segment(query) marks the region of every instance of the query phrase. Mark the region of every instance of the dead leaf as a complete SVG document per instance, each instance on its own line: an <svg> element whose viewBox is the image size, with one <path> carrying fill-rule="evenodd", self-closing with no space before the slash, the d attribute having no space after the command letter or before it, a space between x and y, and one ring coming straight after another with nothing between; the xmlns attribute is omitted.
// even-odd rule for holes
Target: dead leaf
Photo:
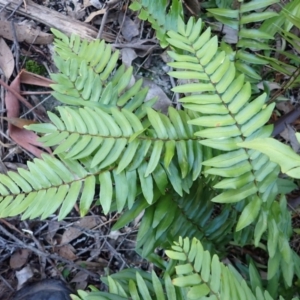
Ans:
<svg viewBox="0 0 300 300"><path fill-rule="evenodd" d="M79 271L70 282L72 283L76 283L76 290L81 289L85 289L87 285L88 274L87 273L83 271Z"/></svg>
<svg viewBox="0 0 300 300"><path fill-rule="evenodd" d="M27 262L30 252L28 249L19 249L11 256L10 261L10 267L13 269L18 269L24 266Z"/></svg>
<svg viewBox="0 0 300 300"><path fill-rule="evenodd" d="M133 38L139 35L139 30L137 24L133 21L127 16L126 15L124 20L124 14L121 13L119 16L119 23L121 27L122 25L121 30L122 34L125 39L130 42Z"/></svg>
<svg viewBox="0 0 300 300"><path fill-rule="evenodd" d="M123 48L121 51L122 62L126 65L124 66L130 67L132 64L132 62L137 56L136 52L131 48Z"/></svg>
<svg viewBox="0 0 300 300"><path fill-rule="evenodd" d="M51 153L50 148L45 148L40 141L38 143L38 136L34 132L19 128L10 123L8 123L9 134L12 139L19 145L30 152L37 157L41 157L41 154L45 152L38 148L39 147L44 148L47 152ZM16 96L10 92L8 90L5 97L5 103L7 111L7 118L19 118L20 105L18 100ZM18 75L13 81L9 87L14 90L18 93L20 93L20 76Z"/></svg>
<svg viewBox="0 0 300 300"><path fill-rule="evenodd" d="M56 251L60 256L72 261L76 260L77 258L77 256L73 253L75 252L75 248L72 245L68 244L69 245L64 245L60 247L55 247Z"/></svg>
<svg viewBox="0 0 300 300"><path fill-rule="evenodd" d="M80 228L85 229L90 229L94 227L100 223L99 218L95 216L87 216L83 218L76 222L75 222L73 226L67 228L65 232L63 234L62 239L60 244L62 245L70 243L73 240L78 237L82 234L82 230L80 230Z"/></svg>
<svg viewBox="0 0 300 300"><path fill-rule="evenodd" d="M9 79L13 72L15 63L13 55L10 49L3 38L0 37L0 68L7 79Z"/></svg>
<svg viewBox="0 0 300 300"><path fill-rule="evenodd" d="M154 104L153 108L166 114L168 110L168 108L172 103L171 101L165 93L157 84L150 80L145 78L143 78L143 87L149 87L149 90L145 101L149 100L154 97L158 97L158 101Z"/></svg>
<svg viewBox="0 0 300 300"><path fill-rule="evenodd" d="M37 86L46 87L50 88L50 84L56 83L50 79L34 73L29 72L23 68L20 72L19 77L20 75L20 82L24 84L28 84Z"/></svg>
<svg viewBox="0 0 300 300"><path fill-rule="evenodd" d="M16 271L16 276L18 281L17 290L19 290L25 282L26 282L35 275L30 267L31 266L25 266L24 268L19 271Z"/></svg>
<svg viewBox="0 0 300 300"><path fill-rule="evenodd" d="M27 126L32 124L36 124L37 122L32 120L17 118L12 118L0 117L1 118L5 120L11 124L12 124L17 127L22 129L23 128L25 127L23 126Z"/></svg>
<svg viewBox="0 0 300 300"><path fill-rule="evenodd" d="M87 23L92 21L95 17L99 15L103 15L106 11L106 9L102 9L91 13L86 19L87 20L83 21Z"/></svg>
<svg viewBox="0 0 300 300"><path fill-rule="evenodd" d="M26 42L30 44L51 44L53 41L53 36L54 35L43 32L40 30L34 29L32 26L24 24L20 25L16 24L14 24L14 28L16 33L18 43L19 42ZM14 41L14 35L12 30L11 22L9 21L0 21L0 35L4 38L9 40Z"/></svg>

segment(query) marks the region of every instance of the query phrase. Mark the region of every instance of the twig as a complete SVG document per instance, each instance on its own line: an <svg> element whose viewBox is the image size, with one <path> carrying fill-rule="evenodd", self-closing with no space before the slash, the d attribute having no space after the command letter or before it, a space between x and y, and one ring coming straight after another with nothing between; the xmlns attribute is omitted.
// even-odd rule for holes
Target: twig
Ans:
<svg viewBox="0 0 300 300"><path fill-rule="evenodd" d="M16 6L16 7L12 12L7 18L8 21L15 13L22 5L23 4L23 0Z"/></svg>
<svg viewBox="0 0 300 300"><path fill-rule="evenodd" d="M281 89L277 90L275 94L272 97L267 103L269 104L273 102L290 87L293 83L298 77L300 74L300 68L298 67L293 73L289 79L283 85Z"/></svg>
<svg viewBox="0 0 300 300"><path fill-rule="evenodd" d="M28 244L25 243L6 230L5 228L0 225L0 231L1 231L7 236L13 240L21 246L26 249L28 249L40 256L51 258L55 260L57 260L67 264L73 267L86 273L93 278L98 279L99 279L99 275L84 268L71 261L60 256L56 254L45 253Z"/></svg>
<svg viewBox="0 0 300 300"><path fill-rule="evenodd" d="M98 39L102 39L101 38L104 28L108 15L110 8L107 8L104 14L101 22L101 26L100 27L96 38Z"/></svg>
<svg viewBox="0 0 300 300"><path fill-rule="evenodd" d="M15 62L17 73L19 73L19 53L20 49L17 37L15 28L13 19L11 22L11 26L13 35L14 42L13 40L13 47L15 55Z"/></svg>
<svg viewBox="0 0 300 300"><path fill-rule="evenodd" d="M181 109L180 98L178 93L174 92L173 94L175 98L174 102L176 106L176 109L180 110ZM169 76L172 87L172 88L176 87L176 84L174 78L171 76ZM172 72L172 67L171 70Z"/></svg>

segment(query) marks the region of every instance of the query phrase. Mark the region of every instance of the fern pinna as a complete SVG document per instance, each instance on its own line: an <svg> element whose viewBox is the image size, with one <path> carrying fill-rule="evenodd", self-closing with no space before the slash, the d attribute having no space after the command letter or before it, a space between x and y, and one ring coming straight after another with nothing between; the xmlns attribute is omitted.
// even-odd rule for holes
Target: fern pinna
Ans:
<svg viewBox="0 0 300 300"><path fill-rule="evenodd" d="M95 197L96 185L100 184L99 201L105 214L112 211L124 212L113 228L120 228L145 211L138 233L137 246L143 255L148 256L157 245L166 247L181 235L201 240L205 248L214 253L224 254L228 242L234 238L236 243L241 246L252 243L257 247L261 240L266 241L269 258L268 279L278 279L281 273L287 285L291 285L294 273L299 276L299 260L290 247L288 241L291 233L290 218L283 195L278 202L277 195L282 192L283 181L278 179L279 167L260 152L243 147L242 142L271 136L272 126L265 126L275 105L266 105L266 94L252 100L250 83L245 82L244 75L237 75L235 66L226 53L219 50L217 37L211 37L210 27L202 33L202 22L191 19L186 25L179 17L178 32L169 31L167 41L174 49L168 53L174 61L169 64L176 70L169 73L175 78L193 80L193 83L186 83L175 87L173 91L186 95L180 100L185 110L178 111L170 106L167 116L151 109L155 99L144 102L148 90L142 88L142 81L137 81L131 87L132 68L126 69L123 65L117 68L118 52L112 52L111 47L99 41L81 41L75 36L68 37L54 30L56 51L55 62L59 70L59 74L52 74L54 96L65 105L58 108L58 115L48 112L51 124L31 125L27 128L42 133L41 142L54 148L54 156L47 155L28 163L28 170L19 169L18 173L10 172L0 177L0 217L22 214L22 218L47 217L59 209L58 218L63 219L70 211L79 197L81 216L87 213ZM218 203L217 217L213 203Z"/></svg>

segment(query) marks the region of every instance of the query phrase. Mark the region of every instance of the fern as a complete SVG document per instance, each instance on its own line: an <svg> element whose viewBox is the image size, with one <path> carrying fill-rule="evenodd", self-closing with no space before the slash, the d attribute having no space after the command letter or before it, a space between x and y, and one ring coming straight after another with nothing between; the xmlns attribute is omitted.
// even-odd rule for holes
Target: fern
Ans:
<svg viewBox="0 0 300 300"><path fill-rule="evenodd" d="M236 76L234 63L230 61L224 52L218 50L217 37L211 37L209 28L201 35L201 20L194 24L191 18L188 24L180 23L178 27L180 32L170 32L168 40L170 44L179 49L186 51L187 55L182 55L172 52L168 53L175 61L169 64L177 70L169 74L176 78L190 78L198 81L198 83L190 83L175 87L173 91L183 93L188 92L192 94L180 100L186 109L203 113L200 117L193 119L188 123L203 127L194 134L202 138L201 144L213 148L227 152L202 162L208 168L203 172L208 175L218 176L222 179L213 187L224 191L212 199L213 202L224 203L242 203L237 208L241 213L236 230L240 231L257 220L254 233L254 242L257 247L264 231L268 230L268 249L271 260L279 248L283 261L289 269L293 268L291 262L292 257L288 242L291 231L291 227L283 229L278 224L284 222L287 214L286 207L280 214L271 212L277 212L277 181L279 170L276 164L269 161L268 157L256 151L242 148L236 143L270 136L272 128L268 126L263 126L270 118L274 105L266 105L266 95L264 94L249 102L251 94L250 84L244 81L244 75ZM291 285L293 271L284 273L286 282ZM277 243L271 241L274 230L276 235L280 235L282 240ZM275 274L269 272L268 278L272 278ZM275 218L280 222L276 225ZM282 243L286 245L283 250Z"/></svg>
<svg viewBox="0 0 300 300"><path fill-rule="evenodd" d="M269 6L279 2L279 0L266 0L262 1L255 0L245 3L242 1L237 5L236 9L214 8L208 9L208 12L223 24L231 27L237 31L237 45L236 43L237 50L235 53L235 66L238 73L246 75L247 80L254 82L262 79L255 65L259 66L264 65L268 62L265 58L259 57L255 55L258 51L271 50L271 46L269 44L269 40L275 39L266 29L265 31L260 28L256 28L254 29L247 27L249 24L264 21L277 16L276 12L268 10L264 10Z"/></svg>
<svg viewBox="0 0 300 300"><path fill-rule="evenodd" d="M133 11L139 11L138 17L142 20L148 20L151 24L156 34L157 39L160 41L160 45L164 48L168 46L167 38L166 31L177 28L177 21L178 17L183 15L182 3L178 0L163 0L159 1L143 0L134 0L130 6Z"/></svg>
<svg viewBox="0 0 300 300"><path fill-rule="evenodd" d="M204 250L202 245L198 239L179 238L179 241L174 243L171 250L166 251L167 256L176 261L176 274L170 278L169 274L165 272L164 280L160 280L153 271L150 277L150 274L132 269L122 271L117 274L102 279L109 287L109 293L97 291L89 293L83 291L79 291L80 297L72 296L72 300L112 299L137 299L150 300L155 299L160 300L164 299L177 300L186 299L190 300L195 299L245 299L270 300L274 299L267 290L263 290L261 282L256 280L256 282L252 281L253 291L248 285L244 278L231 265L227 266L221 263L217 255L211 256L210 252ZM255 271L252 266L253 273ZM280 299L285 300L281 296ZM300 298L292 298L295 300Z"/></svg>
<svg viewBox="0 0 300 300"><path fill-rule="evenodd" d="M167 116L150 108L155 101L144 102L148 90L141 88L142 82L138 81L131 87L132 68L117 67L118 52L112 52L110 47L99 41L89 42L80 40L75 36L68 37L54 30L56 51L55 62L60 73L50 75L55 82L53 95L65 105L58 108L58 114L48 112L51 124L36 124L26 127L39 133L44 144L54 148L54 156L47 155L28 163L28 170L20 169L0 175L0 217L14 216L22 213L22 219L40 217L44 219L59 209L58 218L63 219L71 210L78 198L81 217L87 213L96 197L105 214L111 211L123 213L113 229L121 228L144 211L137 239L137 251L148 258L158 262L157 256L151 254L155 247L168 248L174 239L183 235L188 238L178 242L168 256L185 262L177 267L176 289L171 283L172 272L161 281L152 274L152 278L136 274L124 283L119 283L113 276L108 279L111 295L98 292L103 299L121 299L130 295L133 299L158 297L163 293L170 299L194 299L201 294L212 299L223 299L219 294L230 295L228 299L271 299L268 291L262 293L262 288L250 289L237 272L220 264L218 257L214 255L226 256L229 241L241 246L252 244L257 247L261 244L265 244L269 255L267 279L272 283L283 278L287 286L291 286L294 275L300 276L299 258L291 249L288 242L292 232L290 214L287 210L285 196L279 196L291 188L287 180L278 179L281 162L265 155L259 147L249 150L252 142L271 137L272 126L266 125L275 104L267 105L268 96L264 94L252 99L251 94L251 85L239 71L226 53L219 48L217 37L211 37L211 31L209 27L203 31L202 21L190 19L186 25L180 17L175 31L163 31L164 40L174 49L168 53L173 60L170 65L175 70L169 73L173 78L194 80L175 87L174 92L186 95L180 100L185 110L178 111L170 107ZM143 5L151 11L155 5L143 0ZM95 195L97 185L101 185L99 195ZM172 270L174 261L165 268ZM188 242L194 237L200 241ZM86 297L93 299L93 292Z"/></svg>

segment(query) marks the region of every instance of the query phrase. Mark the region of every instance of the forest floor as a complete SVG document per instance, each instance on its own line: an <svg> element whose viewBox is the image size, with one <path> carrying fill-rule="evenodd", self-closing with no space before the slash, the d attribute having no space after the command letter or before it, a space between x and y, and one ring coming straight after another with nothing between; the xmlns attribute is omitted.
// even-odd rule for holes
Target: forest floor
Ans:
<svg viewBox="0 0 300 300"><path fill-rule="evenodd" d="M135 77L144 77L144 85L149 87L149 98L159 96L159 105L155 108L165 111L169 105L177 105L176 98L170 90L175 83L168 75L167 57L155 38L155 34L148 22L142 22L129 8L129 0L110 0L108 5L96 0L0 0L0 174L26 167L26 163L40 153L41 149L29 143L31 137L22 127L33 121L48 122L46 111L54 111L58 103L50 94L51 89L47 87L49 74L56 71L52 59L53 45L53 37L49 29L53 27L67 34L74 32L84 38L87 34L94 38L99 37L121 51L120 61L128 67L133 65ZM23 221L20 217L0 219L0 300L9 299L13 292L21 287L24 283L38 281L45 278L58 278L66 282L74 290L85 289L91 284L102 290L106 287L100 282L100 276L118 271L128 267L137 267L147 271L153 267L135 252L135 241L139 218L132 224L119 231L112 231L111 228L118 218L118 214L103 215L99 207L95 205L87 216L80 219L77 206L63 221L57 221L57 216L53 215L45 220L36 219ZM281 113L281 119L274 115L271 122L277 122L278 126L288 123L287 127L279 133L278 138L286 141L296 149L300 147L293 137L290 127L299 129L300 123L297 117L291 121L284 117L295 110L295 99L299 101L299 91L295 89L295 94L291 95L291 100L278 105L278 109ZM290 195L289 204L293 212L294 228L300 228L300 223L297 208L300 201L299 192ZM18 93L21 102L17 104L6 103L7 91ZM297 251L300 246L297 234L291 243ZM43 77L32 77L28 72L38 74ZM13 134L21 130L22 134Z"/></svg>

